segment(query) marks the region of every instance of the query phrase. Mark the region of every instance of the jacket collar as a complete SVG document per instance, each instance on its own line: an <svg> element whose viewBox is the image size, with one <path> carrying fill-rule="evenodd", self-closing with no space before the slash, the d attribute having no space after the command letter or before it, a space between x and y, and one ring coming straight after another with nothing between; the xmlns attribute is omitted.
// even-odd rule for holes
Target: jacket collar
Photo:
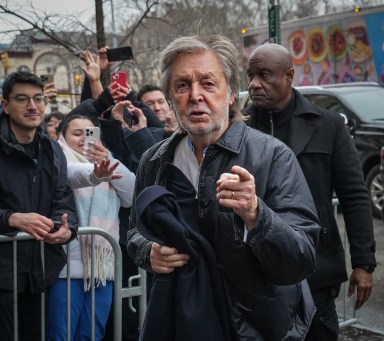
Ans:
<svg viewBox="0 0 384 341"><path fill-rule="evenodd" d="M3 112L1 112L0 115L0 138L4 141L6 146L8 146L8 152L11 152L12 148L24 151L24 149L22 145L17 141L13 133L10 128L9 123L9 119L7 115ZM35 135L35 141L36 139L40 140L42 138L47 138L49 137L45 136L43 127L41 125L37 127Z"/></svg>
<svg viewBox="0 0 384 341"><path fill-rule="evenodd" d="M218 140L212 145L208 147L208 152L212 146L217 146L237 154L239 154L244 138L246 126L244 122L239 120L230 123L228 128ZM184 133L177 132L163 142L159 148L158 152L154 155L152 159L159 157L159 158L169 160L172 156L177 146L180 142L186 135L185 131Z"/></svg>
<svg viewBox="0 0 384 341"><path fill-rule="evenodd" d="M224 133L214 145L215 145L232 152L238 154L240 153L240 150L244 140L245 134L246 126L244 122L240 120L236 120L230 124L228 128Z"/></svg>
<svg viewBox="0 0 384 341"><path fill-rule="evenodd" d="M295 89L292 89L295 95L296 101L294 116L297 118L291 121L291 127L290 125L291 133L288 140L287 144L294 152L297 157L304 149L313 135L316 131L319 123L319 119L323 114L308 100Z"/></svg>
<svg viewBox="0 0 384 341"><path fill-rule="evenodd" d="M287 141L284 141L294 152L297 157L302 152L317 129L319 122L319 120L323 115L321 111L307 99L296 89L292 88L293 94L294 92L295 101L293 117L290 124L290 132L288 135ZM243 110L247 115L251 116L256 114L257 109L252 103Z"/></svg>
<svg viewBox="0 0 384 341"><path fill-rule="evenodd" d="M297 116L308 115L320 117L322 114L318 109L311 101L307 99L297 90L293 88L292 89L292 90L295 96L295 102L296 100L295 106L295 110L294 115Z"/></svg>

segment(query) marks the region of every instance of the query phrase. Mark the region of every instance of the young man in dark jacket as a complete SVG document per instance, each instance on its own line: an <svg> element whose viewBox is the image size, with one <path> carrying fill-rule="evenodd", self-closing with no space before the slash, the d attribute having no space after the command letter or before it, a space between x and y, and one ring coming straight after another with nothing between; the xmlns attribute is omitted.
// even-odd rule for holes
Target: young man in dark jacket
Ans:
<svg viewBox="0 0 384 341"><path fill-rule="evenodd" d="M292 340L302 340L314 313L313 304L305 278L315 270L315 249L319 228L312 198L298 163L291 150L275 138L246 127L235 99L240 85L237 67L237 48L227 39L221 36L203 37L194 36L177 38L162 52L162 88L168 94L182 129L146 152L142 157L137 174L131 229L128 233L127 249L136 264L155 273L155 277L143 331L143 340L281 340L286 337ZM147 205L148 196L162 194L153 185L160 185L166 188L164 205ZM191 228L209 243L196 254L189 248L188 243L198 248L203 244L187 233ZM202 289L193 291L196 295L189 297L186 289L192 280ZM215 271L204 272L204 268L196 268L201 262L202 256ZM212 299L207 299L208 286L204 285L208 273L213 291ZM170 295L164 304L151 305L161 300L164 293ZM186 230L176 235L169 231L180 227ZM148 229L159 234L151 240L147 233ZM175 222L171 227L165 220Z"/></svg>
<svg viewBox="0 0 384 341"><path fill-rule="evenodd" d="M3 83L3 110L0 115L0 233L12 236L20 232L25 232L31 235L35 240L18 242L17 257L18 329L20 340L39 340L41 336L41 294L56 280L66 261L66 256L61 244L67 243L76 236L77 228L76 211L72 192L67 181L67 163L60 146L45 134L41 125L44 119L45 101L43 94L43 82L36 76L28 72L16 72L9 75ZM8 242L0 244L0 327L2 338L6 340L12 340L14 323L13 314L13 291L16 285L13 280L13 244ZM41 256L41 241L44 241L44 265Z"/></svg>
<svg viewBox="0 0 384 341"><path fill-rule="evenodd" d="M313 341L338 341L338 319L335 307L335 299L338 295L341 283L347 280L345 256L332 205L333 190L335 190L343 212L350 248L352 266L353 270L350 278L349 297L357 288L356 309L360 308L369 297L373 286L372 273L376 265L372 215L368 192L365 185L358 155L350 135L344 125L344 119L338 114L324 110L314 105L297 91L291 87L294 75L291 56L284 46L274 44L265 44L255 49L251 55L248 62L249 94L253 103L244 110L249 116L247 124L251 127L276 137L286 143L295 153L305 176L315 202L322 229L317 249L317 264L316 271L308 280L317 309L316 314L306 339Z"/></svg>

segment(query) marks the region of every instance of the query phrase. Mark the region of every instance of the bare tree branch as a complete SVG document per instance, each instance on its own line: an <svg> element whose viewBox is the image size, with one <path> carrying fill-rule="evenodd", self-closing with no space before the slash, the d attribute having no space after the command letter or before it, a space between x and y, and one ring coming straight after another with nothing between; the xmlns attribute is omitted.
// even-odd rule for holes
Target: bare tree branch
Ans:
<svg viewBox="0 0 384 341"><path fill-rule="evenodd" d="M35 22L16 12L8 9L8 8L0 4L0 9L6 14L10 15L17 18L31 26L32 29L35 29L41 32L54 42L61 46L62 46L70 52L76 55L79 50L78 44L72 43L71 39L66 40L61 38L54 32L50 30L46 29L47 24L49 23L53 24L52 17L54 16L48 16L47 13L44 17L40 18Z"/></svg>

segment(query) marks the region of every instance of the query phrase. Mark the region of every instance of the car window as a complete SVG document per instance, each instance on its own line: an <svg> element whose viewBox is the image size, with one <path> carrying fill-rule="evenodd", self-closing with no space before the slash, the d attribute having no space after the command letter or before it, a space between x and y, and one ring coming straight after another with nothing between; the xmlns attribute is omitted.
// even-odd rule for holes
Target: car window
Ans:
<svg viewBox="0 0 384 341"><path fill-rule="evenodd" d="M384 89L380 87L375 88L371 88L362 90L364 91L355 92L351 92L340 94L340 96L343 100L349 107L353 108L353 110L358 116L363 117L368 120L384 119L384 111L383 107L384 99Z"/></svg>
<svg viewBox="0 0 384 341"><path fill-rule="evenodd" d="M250 99L248 91L241 91L239 94L239 103L240 109L242 109L249 105L251 103L251 99Z"/></svg>
<svg viewBox="0 0 384 341"><path fill-rule="evenodd" d="M338 113L342 113L346 114L348 112L347 111L343 106L335 97L327 95L322 94L318 94L308 95L304 94L304 96L308 98L312 103L321 107Z"/></svg>

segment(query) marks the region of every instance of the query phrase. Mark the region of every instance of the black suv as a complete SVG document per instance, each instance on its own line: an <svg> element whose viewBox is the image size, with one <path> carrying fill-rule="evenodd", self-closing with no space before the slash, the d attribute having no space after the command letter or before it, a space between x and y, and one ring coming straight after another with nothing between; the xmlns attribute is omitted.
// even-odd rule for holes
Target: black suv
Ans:
<svg viewBox="0 0 384 341"><path fill-rule="evenodd" d="M370 82L362 83L345 83L316 86L296 87L302 94L318 106L328 109L340 114L345 117L347 127L353 138L360 157L365 179L370 195L374 215L380 219L382 215L382 207L384 203L383 181L380 172L380 155L381 149L384 145L384 88L376 83Z"/></svg>

